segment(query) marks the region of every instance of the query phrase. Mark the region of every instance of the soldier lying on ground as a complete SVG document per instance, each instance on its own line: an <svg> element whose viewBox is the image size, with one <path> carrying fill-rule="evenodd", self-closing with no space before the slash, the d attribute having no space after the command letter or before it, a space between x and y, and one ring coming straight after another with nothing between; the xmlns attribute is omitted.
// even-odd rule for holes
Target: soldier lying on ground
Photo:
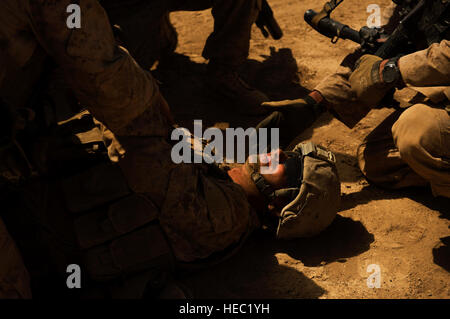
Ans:
<svg viewBox="0 0 450 319"><path fill-rule="evenodd" d="M171 158L172 143L169 138L173 122L168 105L160 93L156 82L148 72L140 68L124 48L116 44L106 13L96 0L82 0L83 28L70 30L66 26L66 9L71 0L51 1L7 0L0 3L0 80L2 120L0 165L3 208L1 216L11 234L0 223L0 297L30 297L29 270L33 288L49 288L51 297L68 291L65 280L67 265L80 264L91 296L136 297L160 292L162 275L176 268L211 259L220 260L238 247L252 230L274 216L277 236L281 239L315 235L330 224L336 213L340 195L340 190L332 153L310 143L300 145L291 153L280 153L280 164L275 174L260 175L258 164L249 164L228 170L205 164L175 164ZM59 75L69 85L62 87ZM56 287L48 280L56 276ZM80 104L90 111L80 112ZM24 259L19 252L11 236L15 239Z"/></svg>
<svg viewBox="0 0 450 319"><path fill-rule="evenodd" d="M345 58L335 74L327 77L304 99L264 103L263 105L277 110L259 124L259 127L280 127L281 145L286 144L314 122L321 113L328 109L335 117L352 129L370 110L378 105L387 92L393 88L401 89L406 86L410 89L416 91L416 95L408 102L409 108L397 110L369 134L358 149L358 160L360 169L370 182L385 188L396 189L413 186L423 186L430 185L434 196L450 197L450 108L449 104L450 92L450 42L447 35L443 34L443 40L428 47L418 45L423 40L419 35L415 40L419 48L417 52L403 56L398 59L384 60L372 55L362 55L359 49ZM298 118L302 118L301 125L297 122Z"/></svg>
<svg viewBox="0 0 450 319"><path fill-rule="evenodd" d="M237 72L238 67L248 58L251 29L261 9L261 0L191 0L187 1L175 0L107 0L100 2L107 12L112 24L120 27L119 37L139 64L145 69L149 69L156 60L160 60L175 50L177 43L177 34L169 19L169 13L176 11L194 11L212 8L212 14L214 18L214 30L207 40L202 54L205 59L209 60L206 84L216 92L225 96L245 106L247 112L251 113L261 109L257 107L264 101L270 100L263 93L251 87L241 79Z"/></svg>

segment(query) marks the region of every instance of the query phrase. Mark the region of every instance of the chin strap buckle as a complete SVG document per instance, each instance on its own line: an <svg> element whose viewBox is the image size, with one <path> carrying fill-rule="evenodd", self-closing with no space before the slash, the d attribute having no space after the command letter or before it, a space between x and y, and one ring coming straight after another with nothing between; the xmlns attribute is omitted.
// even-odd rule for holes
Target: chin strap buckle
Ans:
<svg viewBox="0 0 450 319"><path fill-rule="evenodd" d="M301 144L301 151L304 157L305 156L309 156L322 160L326 161L330 163L335 164L336 162L335 154L317 145L310 141Z"/></svg>

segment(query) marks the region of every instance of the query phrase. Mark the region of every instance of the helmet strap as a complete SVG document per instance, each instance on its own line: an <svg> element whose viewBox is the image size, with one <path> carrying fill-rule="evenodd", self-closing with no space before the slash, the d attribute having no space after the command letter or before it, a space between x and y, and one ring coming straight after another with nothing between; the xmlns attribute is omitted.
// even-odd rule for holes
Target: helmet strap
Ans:
<svg viewBox="0 0 450 319"><path fill-rule="evenodd" d="M267 182L261 174L253 169L251 170L250 176L255 185L261 194L270 202L274 200L275 196L275 189L268 183Z"/></svg>

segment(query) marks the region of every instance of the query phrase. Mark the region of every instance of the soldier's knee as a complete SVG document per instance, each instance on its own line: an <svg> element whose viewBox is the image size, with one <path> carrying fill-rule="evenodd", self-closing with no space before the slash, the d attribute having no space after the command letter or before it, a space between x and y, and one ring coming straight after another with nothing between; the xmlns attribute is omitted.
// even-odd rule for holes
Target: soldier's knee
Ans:
<svg viewBox="0 0 450 319"><path fill-rule="evenodd" d="M435 156L439 156L439 147L438 142L440 139L440 134L438 122L435 118L431 107L421 104L416 104L403 112L402 114L392 127L392 134L396 145L399 150L402 159L415 158L425 153Z"/></svg>

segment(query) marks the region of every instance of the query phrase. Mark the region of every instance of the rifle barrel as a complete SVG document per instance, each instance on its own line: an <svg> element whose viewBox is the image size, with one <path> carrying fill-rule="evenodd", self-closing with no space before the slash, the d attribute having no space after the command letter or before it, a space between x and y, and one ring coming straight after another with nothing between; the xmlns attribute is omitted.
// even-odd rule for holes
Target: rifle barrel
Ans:
<svg viewBox="0 0 450 319"><path fill-rule="evenodd" d="M305 12L304 16L304 20L312 27L321 34L326 36L332 39L337 38L348 39L357 43L361 45L362 41L359 32L351 28L350 27L330 18L331 17L325 17L318 21L317 25L311 22L318 13L311 9L310 9Z"/></svg>

